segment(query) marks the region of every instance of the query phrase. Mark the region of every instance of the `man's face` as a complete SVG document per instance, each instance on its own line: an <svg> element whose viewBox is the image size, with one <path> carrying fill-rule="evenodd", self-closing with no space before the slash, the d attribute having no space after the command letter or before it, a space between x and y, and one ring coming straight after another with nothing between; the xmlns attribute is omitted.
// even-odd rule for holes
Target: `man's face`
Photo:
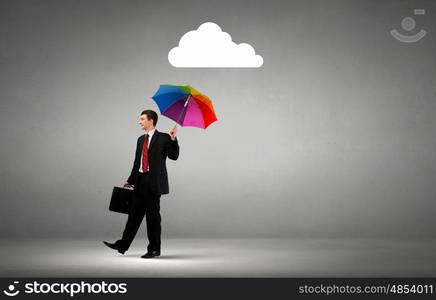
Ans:
<svg viewBox="0 0 436 300"><path fill-rule="evenodd" d="M143 114L145 115L141 115L140 118L139 123L142 129L144 130L148 130L153 127L153 123L152 119L148 120L147 115Z"/></svg>

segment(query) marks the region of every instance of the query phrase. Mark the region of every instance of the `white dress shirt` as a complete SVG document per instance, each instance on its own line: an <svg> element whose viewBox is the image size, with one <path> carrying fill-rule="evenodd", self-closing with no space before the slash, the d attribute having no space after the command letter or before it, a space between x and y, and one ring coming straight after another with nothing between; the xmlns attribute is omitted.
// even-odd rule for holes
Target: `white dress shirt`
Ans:
<svg viewBox="0 0 436 300"><path fill-rule="evenodd" d="M148 149L153 135L155 131L155 129L154 129L150 131L148 132L147 132L149 136L148 139ZM139 172L144 173L144 170L142 168L142 162L143 154L141 154L141 158ZM149 171L149 167L147 167L147 171Z"/></svg>

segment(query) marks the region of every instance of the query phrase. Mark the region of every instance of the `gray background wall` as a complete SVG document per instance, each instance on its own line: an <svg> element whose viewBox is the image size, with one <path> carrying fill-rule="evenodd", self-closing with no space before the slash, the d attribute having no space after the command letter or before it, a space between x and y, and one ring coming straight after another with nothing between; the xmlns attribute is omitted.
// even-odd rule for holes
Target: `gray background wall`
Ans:
<svg viewBox="0 0 436 300"><path fill-rule="evenodd" d="M142 134L137 123L140 111L146 108L158 109L150 98L161 83L190 84L213 99L219 120L206 130L182 128L179 134L181 153L178 162L168 161L170 194L161 198L164 232L167 237L400 237L436 237L436 137L434 133L436 124L435 1L218 1L0 1L1 193L0 236L96 236L119 237L126 217L107 211L112 186L123 184L131 169L137 137ZM247 42L265 59L260 69L176 69L168 64L167 53L185 33L208 21L215 22L238 43ZM425 39L413 44L401 43L390 36L389 30L399 28L402 18L413 15L413 8L426 8L426 16L416 16L417 27L429 31ZM162 116L157 129L167 132L174 123Z"/></svg>

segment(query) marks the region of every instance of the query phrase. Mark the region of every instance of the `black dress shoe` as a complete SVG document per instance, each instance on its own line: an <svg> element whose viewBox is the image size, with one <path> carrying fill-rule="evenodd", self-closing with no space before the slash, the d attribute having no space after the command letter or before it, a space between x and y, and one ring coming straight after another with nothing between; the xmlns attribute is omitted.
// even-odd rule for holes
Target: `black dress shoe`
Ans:
<svg viewBox="0 0 436 300"><path fill-rule="evenodd" d="M126 250L122 249L115 243L111 243L104 241L103 242L104 244L110 248L117 250L119 253L124 254Z"/></svg>
<svg viewBox="0 0 436 300"><path fill-rule="evenodd" d="M153 258L159 256L160 256L160 251L149 251L144 255L140 257L143 258Z"/></svg>

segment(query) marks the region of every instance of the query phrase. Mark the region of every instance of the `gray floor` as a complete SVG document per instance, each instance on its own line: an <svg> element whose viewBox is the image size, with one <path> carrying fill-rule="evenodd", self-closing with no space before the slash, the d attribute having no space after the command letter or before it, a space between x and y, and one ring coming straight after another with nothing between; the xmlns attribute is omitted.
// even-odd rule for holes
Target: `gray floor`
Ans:
<svg viewBox="0 0 436 300"><path fill-rule="evenodd" d="M7 277L134 277L352 277L436 277L436 240L386 240L364 239L163 239L162 257L148 261L139 257L145 253L145 240L136 240L127 253L122 255L104 246L100 241L104 239L56 239L1 239L1 256L0 277Z"/></svg>

